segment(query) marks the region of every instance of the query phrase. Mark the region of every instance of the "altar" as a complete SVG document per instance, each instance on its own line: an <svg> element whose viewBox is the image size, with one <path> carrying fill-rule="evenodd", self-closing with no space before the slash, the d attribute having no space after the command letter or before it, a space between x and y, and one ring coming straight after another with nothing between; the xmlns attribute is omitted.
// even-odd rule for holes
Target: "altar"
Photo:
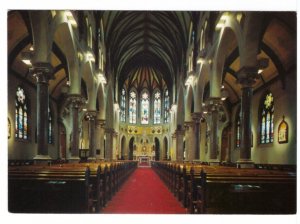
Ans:
<svg viewBox="0 0 300 224"><path fill-rule="evenodd" d="M146 167L144 166L149 167L147 166L151 167L150 166L151 157L150 156L138 156L137 158L138 162L138 166L141 167Z"/></svg>

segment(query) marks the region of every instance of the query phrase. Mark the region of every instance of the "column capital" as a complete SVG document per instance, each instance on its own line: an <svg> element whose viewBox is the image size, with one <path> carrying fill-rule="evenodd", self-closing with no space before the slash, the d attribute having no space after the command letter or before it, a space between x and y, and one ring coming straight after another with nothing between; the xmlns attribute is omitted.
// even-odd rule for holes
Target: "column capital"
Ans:
<svg viewBox="0 0 300 224"><path fill-rule="evenodd" d="M203 117L203 116L202 112L195 112L193 113L192 114L192 119L195 121L193 122L199 123Z"/></svg>
<svg viewBox="0 0 300 224"><path fill-rule="evenodd" d="M207 105L205 105L209 112L216 111L220 110L219 109L222 105L222 101L220 97L212 97L208 98L205 104Z"/></svg>
<svg viewBox="0 0 300 224"><path fill-rule="evenodd" d="M193 122L195 121L185 121L184 124L185 130L189 130L189 128L193 128L195 123Z"/></svg>
<svg viewBox="0 0 300 224"><path fill-rule="evenodd" d="M47 82L51 79L54 79L53 70L53 68L51 64L47 62L35 62L30 70L31 74L35 77L38 83L49 83Z"/></svg>
<svg viewBox="0 0 300 224"><path fill-rule="evenodd" d="M102 129L105 125L106 121L103 119L97 119L96 121L96 125L101 127Z"/></svg>
<svg viewBox="0 0 300 224"><path fill-rule="evenodd" d="M238 76L237 82L243 86L244 87L251 87L255 84L256 80L261 76L258 73L258 68L254 66L250 67L243 66L237 73L237 78Z"/></svg>
<svg viewBox="0 0 300 224"><path fill-rule="evenodd" d="M70 105L71 105L76 108L80 108L82 106L86 104L86 99L82 96L79 94L69 94L67 99L67 103Z"/></svg>
<svg viewBox="0 0 300 224"><path fill-rule="evenodd" d="M105 128L105 133L110 134L115 134L115 130L112 128Z"/></svg>
<svg viewBox="0 0 300 224"><path fill-rule="evenodd" d="M90 110L86 112L85 115L88 120L95 120L95 119L97 115L97 111L91 110Z"/></svg>

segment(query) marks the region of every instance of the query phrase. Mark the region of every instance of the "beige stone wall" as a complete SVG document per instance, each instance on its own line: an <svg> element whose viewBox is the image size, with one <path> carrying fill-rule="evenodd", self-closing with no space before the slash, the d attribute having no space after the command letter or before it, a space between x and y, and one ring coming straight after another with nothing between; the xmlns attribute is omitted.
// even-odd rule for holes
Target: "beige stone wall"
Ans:
<svg viewBox="0 0 300 224"><path fill-rule="evenodd" d="M286 76L286 85L284 90L282 87L282 82L279 80L275 82L267 88L264 89L256 93L253 97L252 123L253 141L253 146L251 151L252 159L255 163L285 164L296 164L297 158L297 149L296 140L297 122L296 118L297 113L296 90L296 78L295 72L287 75ZM258 110L260 99L267 89L271 91L274 97L274 142L267 144L259 144L259 129ZM289 136L288 143L282 144L278 144L278 127L281 121L284 114L285 120L288 124L289 128ZM233 135L232 144L232 156L231 158L233 162L237 161L239 157L239 150L235 148L235 135ZM235 121L235 112L237 108L234 108L232 116L232 120Z"/></svg>

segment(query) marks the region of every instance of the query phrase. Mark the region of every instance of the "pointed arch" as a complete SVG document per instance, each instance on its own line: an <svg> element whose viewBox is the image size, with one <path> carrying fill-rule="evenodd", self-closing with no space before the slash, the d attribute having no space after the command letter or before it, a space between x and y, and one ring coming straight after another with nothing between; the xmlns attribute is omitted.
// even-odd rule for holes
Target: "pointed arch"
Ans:
<svg viewBox="0 0 300 224"><path fill-rule="evenodd" d="M164 153L164 160L168 160L169 159L169 155L168 140L166 136L165 136L163 141Z"/></svg>
<svg viewBox="0 0 300 224"><path fill-rule="evenodd" d="M24 90L21 86L18 86L16 91L15 102L15 136L17 139L21 139L28 140L29 136L28 137L29 131L29 127L28 123L29 113L28 101L28 97Z"/></svg>
<svg viewBox="0 0 300 224"><path fill-rule="evenodd" d="M140 99L141 107L140 105L141 120L141 124L149 124L150 116L150 95L148 90L146 89L144 89L141 93Z"/></svg>
<svg viewBox="0 0 300 224"><path fill-rule="evenodd" d="M227 52L230 50L228 43L230 41L235 41L237 46L239 50L239 54L241 54L241 49L243 46L242 31L240 25L233 15L233 14L223 13L220 18L225 17L226 19L224 27L220 31L216 49L214 56L212 74L210 78L210 86L211 84L210 93L210 97L221 97L221 91L223 72L226 57L231 52Z"/></svg>
<svg viewBox="0 0 300 224"><path fill-rule="evenodd" d="M170 104L170 100L169 93L168 89L165 89L164 94L164 123L168 123L169 121L169 116Z"/></svg>
<svg viewBox="0 0 300 224"><path fill-rule="evenodd" d="M134 137L131 137L130 141L129 142L129 151L128 158L129 160L133 160L134 152Z"/></svg>
<svg viewBox="0 0 300 224"><path fill-rule="evenodd" d="M138 97L137 93L135 89L131 89L129 93L129 109L128 107L129 111L128 110L129 114L129 123L132 124L136 124L137 122L137 97Z"/></svg>
<svg viewBox="0 0 300 224"><path fill-rule="evenodd" d="M159 89L157 89L154 91L153 98L154 99L153 106L153 110L154 114L153 115L154 124L160 124L161 122L161 93Z"/></svg>
<svg viewBox="0 0 300 224"><path fill-rule="evenodd" d="M121 150L120 155L121 153L120 157L121 155L121 159L125 159L125 154L126 148L125 150L126 146L126 138L124 135L121 139Z"/></svg>
<svg viewBox="0 0 300 224"><path fill-rule="evenodd" d="M126 122L126 91L124 86L121 90L120 99L120 121L122 122Z"/></svg>

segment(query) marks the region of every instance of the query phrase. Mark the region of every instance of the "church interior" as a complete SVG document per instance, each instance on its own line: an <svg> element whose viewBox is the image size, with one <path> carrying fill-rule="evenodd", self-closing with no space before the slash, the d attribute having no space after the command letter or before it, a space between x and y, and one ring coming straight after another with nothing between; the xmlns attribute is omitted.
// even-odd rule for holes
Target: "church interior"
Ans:
<svg viewBox="0 0 300 224"><path fill-rule="evenodd" d="M297 116L297 71L296 67L297 47L297 21L296 12L221 11L196 11L38 10L9 10L7 14L7 72L8 211L14 213L65 213L200 214L296 214ZM140 177L140 183L133 183L133 175L136 181Z"/></svg>

